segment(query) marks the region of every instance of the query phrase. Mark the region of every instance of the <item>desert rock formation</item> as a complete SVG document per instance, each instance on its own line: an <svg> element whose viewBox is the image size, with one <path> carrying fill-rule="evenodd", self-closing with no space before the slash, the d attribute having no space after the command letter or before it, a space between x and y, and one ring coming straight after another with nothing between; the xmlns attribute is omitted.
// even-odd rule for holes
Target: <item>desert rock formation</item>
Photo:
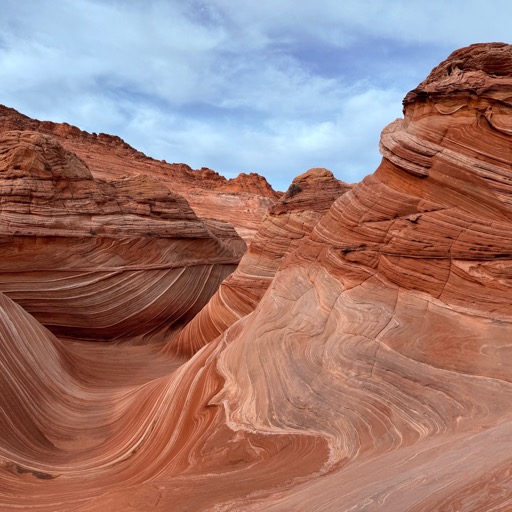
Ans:
<svg viewBox="0 0 512 512"><path fill-rule="evenodd" d="M328 169L311 169L294 179L287 192L268 211L235 272L223 281L219 289L205 307L167 346L166 350L175 354L192 354L207 343L213 340L234 323L254 310L272 281L285 255L291 252L300 245L337 198L352 187L336 179Z"/></svg>
<svg viewBox="0 0 512 512"><path fill-rule="evenodd" d="M342 194L328 207L332 197L324 201L325 213L318 218L295 186L271 209L234 279L242 284L253 268L262 276L269 269L268 287L243 315L236 312L216 338L202 318L193 319L202 347L185 361L152 346L74 343L57 338L14 300L0 294L0 407L3 435L0 439L0 509L83 512L96 510L183 511L451 511L482 512L511 510L512 372L512 132L512 46L496 43L475 45L456 51L404 100L404 116L383 130L381 141L382 162L376 172ZM299 230L301 213L310 211L315 219ZM236 301L233 295L218 307L225 312ZM277 270L269 261L274 252L281 260ZM290 240L289 250L282 250L284 237ZM267 232L265 247L257 245ZM218 318L212 307L208 318Z"/></svg>
<svg viewBox="0 0 512 512"><path fill-rule="evenodd" d="M279 196L262 176L255 173L241 173L238 177L228 180L216 172L206 168L194 170L185 164L170 164L150 158L133 148L118 137L102 133L89 133L66 123L56 123L32 119L10 108L0 105L0 132L15 130L26 131L37 131L50 136L60 142L63 147L79 156L88 167L95 178L105 181L117 180L140 174L152 177L161 182L172 191L180 194L185 198L198 217L207 220L220 220L232 225L247 243L254 236L263 217L267 210Z"/></svg>
<svg viewBox="0 0 512 512"><path fill-rule="evenodd" d="M29 131L12 131L0 134L0 236L2 251L0 270L1 291L14 300L56 334L73 338L111 341L143 338L164 341L169 334L192 318L208 300L223 279L234 270L246 246L230 225L218 221L211 225L200 221L185 200L149 176L137 175L108 183L95 180L84 162L48 135Z"/></svg>

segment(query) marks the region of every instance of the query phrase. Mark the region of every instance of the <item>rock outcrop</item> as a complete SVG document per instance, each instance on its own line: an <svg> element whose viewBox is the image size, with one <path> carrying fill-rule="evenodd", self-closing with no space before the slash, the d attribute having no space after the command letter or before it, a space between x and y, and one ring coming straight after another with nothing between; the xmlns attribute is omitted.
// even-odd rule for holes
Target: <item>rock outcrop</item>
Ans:
<svg viewBox="0 0 512 512"><path fill-rule="evenodd" d="M136 150L118 137L102 133L89 133L66 123L56 123L32 119L10 108L0 105L0 133L13 130L34 131L50 135L61 143L65 148L74 153L86 164L95 178L105 181L117 180L135 175L143 174L163 183L165 187L183 196L200 219L215 219L231 224L247 243L254 236L265 213L279 196L262 176L254 173L247 174L242 173L237 177L229 180L212 170L205 168L195 171L185 164L169 164L164 161L157 161Z"/></svg>
<svg viewBox="0 0 512 512"><path fill-rule="evenodd" d="M299 246L336 199L352 187L336 179L328 169L311 169L294 179L288 190L276 204L271 207L235 272L222 283L219 289L202 311L173 339L167 344L166 351L176 354L193 354L200 348L217 337L238 320L252 312L271 283L285 256Z"/></svg>
<svg viewBox="0 0 512 512"><path fill-rule="evenodd" d="M382 134L383 161L375 173L341 197L315 227L308 241L287 257L263 299L219 359L218 367L227 382L214 401L223 404L230 424L241 430L321 436L329 443L330 455L323 468L329 475L261 500L230 502L227 511L243 505L244 510L507 510L512 507L509 443L512 437L512 416L508 405L512 390L512 279L511 231L512 227L512 138L503 128L512 118L507 101L512 91L511 75L501 74L512 60L512 45L477 45L456 52L404 101L405 118L390 125ZM461 66L456 78L448 70Z"/></svg>
<svg viewBox="0 0 512 512"><path fill-rule="evenodd" d="M86 164L48 135L27 131L12 131L0 135L0 241L2 249L0 268L1 291L14 300L56 334L80 339L111 340L150 338L161 341L193 317L209 299L223 279L234 270L246 246L230 226L219 222L209 225L200 221L184 199L150 177L138 175L106 183L94 180Z"/></svg>
<svg viewBox="0 0 512 512"><path fill-rule="evenodd" d="M487 512L512 509L511 446L512 435L512 335L512 134L506 130L512 118L508 97L512 97L512 45L474 45L454 53L404 100L404 117L383 130L381 141L382 162L376 172L343 194L291 244L283 254L277 273L269 262L273 247L259 247L262 264L256 264L259 233L242 267L276 274L258 302L214 339L184 363L147 347L65 343L57 339L19 306L0 294L0 386L0 415L5 436L0 436L0 509L29 509L83 512L97 510L337 511L342 510ZM264 220L271 232L271 219L289 215L289 226L266 240L292 239L300 212L309 211L302 179L321 178L323 171L316 171L297 180Z"/></svg>

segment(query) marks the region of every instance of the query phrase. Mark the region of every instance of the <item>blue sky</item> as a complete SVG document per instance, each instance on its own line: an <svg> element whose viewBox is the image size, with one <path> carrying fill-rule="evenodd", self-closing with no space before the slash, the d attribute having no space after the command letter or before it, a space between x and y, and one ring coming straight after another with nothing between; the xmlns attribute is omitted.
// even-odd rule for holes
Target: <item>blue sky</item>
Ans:
<svg viewBox="0 0 512 512"><path fill-rule="evenodd" d="M378 141L382 128L401 115L401 99L425 77L433 67L457 48L476 42L493 41L511 42L512 3L507 0L476 1L412 0L66 0L3 0L0 21L0 102L36 119L70 123L91 132L104 132L118 135L149 156L171 162L184 162L194 168L209 167L230 178L241 172L259 172L278 189L285 190L294 177L312 167L327 167L340 179L353 183L374 171L379 162Z"/></svg>

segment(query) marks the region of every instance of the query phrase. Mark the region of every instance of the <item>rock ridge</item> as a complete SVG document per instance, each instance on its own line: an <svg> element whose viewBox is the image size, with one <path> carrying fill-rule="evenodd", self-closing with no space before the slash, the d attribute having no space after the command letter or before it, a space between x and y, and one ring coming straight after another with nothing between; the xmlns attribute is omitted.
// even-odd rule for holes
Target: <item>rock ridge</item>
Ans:
<svg viewBox="0 0 512 512"><path fill-rule="evenodd" d="M0 133L0 239L2 258L0 265L1 291L20 305L55 334L78 339L162 341L203 306L224 278L234 270L246 247L232 227L220 221L205 223L199 219L182 196L172 192L151 176L135 175L107 182L96 181L84 162L47 134L28 131L12 131Z"/></svg>
<svg viewBox="0 0 512 512"><path fill-rule="evenodd" d="M451 95L465 93L480 96L487 91L495 91L499 88L499 96L508 95L512 87L512 45L496 42L494 43L478 43L456 50L444 61L434 68L427 78L414 89L407 94L404 100L404 105L418 101L424 101L428 98L443 95Z"/></svg>
<svg viewBox="0 0 512 512"><path fill-rule="evenodd" d="M74 153L87 165L94 177L103 181L117 180L132 175L146 174L163 183L165 187L182 195L200 218L209 219L214 218L232 225L246 242L250 241L269 206L277 199L278 195L264 178L255 173L243 174L229 180L212 170L205 168L195 171L185 163L171 164L148 157L143 153L136 150L118 137L105 134L89 133L66 123L56 123L32 119L11 108L0 105L0 132L16 130L24 131L37 131L51 136L57 140L68 150Z"/></svg>
<svg viewBox="0 0 512 512"><path fill-rule="evenodd" d="M219 289L199 314L173 339L168 342L165 351L173 354L190 355L219 336L237 321L253 312L277 273L284 258L295 250L311 232L315 225L328 210L334 201L349 190L351 186L335 178L330 170L313 168L294 179L288 190L276 204L270 207L260 227L235 271L222 282Z"/></svg>

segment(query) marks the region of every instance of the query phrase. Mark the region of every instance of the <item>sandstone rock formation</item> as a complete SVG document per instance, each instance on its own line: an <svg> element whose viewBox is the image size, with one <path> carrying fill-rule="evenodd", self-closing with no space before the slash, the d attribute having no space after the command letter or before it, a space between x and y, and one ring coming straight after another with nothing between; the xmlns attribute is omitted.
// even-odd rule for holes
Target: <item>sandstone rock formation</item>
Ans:
<svg viewBox="0 0 512 512"><path fill-rule="evenodd" d="M512 370L512 201L512 137L507 127L512 118L512 46L497 43L471 46L455 52L404 100L404 118L384 129L381 140L382 162L376 172L340 196L307 234L293 244L257 305L184 362L149 347L72 343L58 339L16 303L0 294L0 415L4 435L0 437L0 510L30 509L82 512L98 510L182 511L435 511L485 512L511 510ZM288 239L296 232L296 216L308 206L292 209L291 202L301 200L300 190L290 188L284 203L277 203L266 220L289 215ZM256 257L257 237L237 277ZM266 247L259 270L271 267Z"/></svg>
<svg viewBox="0 0 512 512"><path fill-rule="evenodd" d="M222 283L218 291L200 313L167 345L166 349L169 353L190 355L221 334L234 323L254 310L273 279L285 255L293 251L304 239L337 198L352 187L336 179L331 172L325 169L311 169L294 179L288 190L276 204L270 207L248 249L235 272Z"/></svg>
<svg viewBox="0 0 512 512"><path fill-rule="evenodd" d="M144 337L162 341L172 332L192 318L208 300L223 279L233 271L246 247L231 226L219 222L207 224L200 221L182 197L171 192L151 177L138 175L106 183L94 180L86 164L48 135L27 131L12 131L0 135L0 236L2 251L0 270L1 291L17 302L56 334L73 338L101 340L135 339Z"/></svg>
<svg viewBox="0 0 512 512"><path fill-rule="evenodd" d="M242 173L237 177L230 180L207 168L195 171L185 164L170 164L150 158L125 143L121 138L102 133L88 133L68 124L34 120L10 108L0 105L0 133L11 130L36 131L50 135L61 143L65 148L79 156L86 164L95 178L107 181L143 174L150 176L163 183L169 189L182 195L199 218L220 220L232 224L247 243L254 235L267 209L279 197L264 178L254 173L247 174Z"/></svg>
<svg viewBox="0 0 512 512"><path fill-rule="evenodd" d="M377 171L338 200L317 225L308 241L287 258L257 310L223 353L217 366L227 382L215 402L223 404L230 424L246 430L321 436L329 442L330 454L323 468L330 474L322 479L305 482L280 494L244 505L244 510L482 510L509 510L512 506L511 458L507 448L512 436L512 419L510 408L512 365L512 314L511 189L512 138L502 127L512 116L506 99L511 95L511 75L495 72L511 67L512 45L477 45L458 51L405 100L405 119L396 121L382 134L383 161ZM452 65L464 61L460 74L453 78ZM499 112L500 127L491 120Z"/></svg>

